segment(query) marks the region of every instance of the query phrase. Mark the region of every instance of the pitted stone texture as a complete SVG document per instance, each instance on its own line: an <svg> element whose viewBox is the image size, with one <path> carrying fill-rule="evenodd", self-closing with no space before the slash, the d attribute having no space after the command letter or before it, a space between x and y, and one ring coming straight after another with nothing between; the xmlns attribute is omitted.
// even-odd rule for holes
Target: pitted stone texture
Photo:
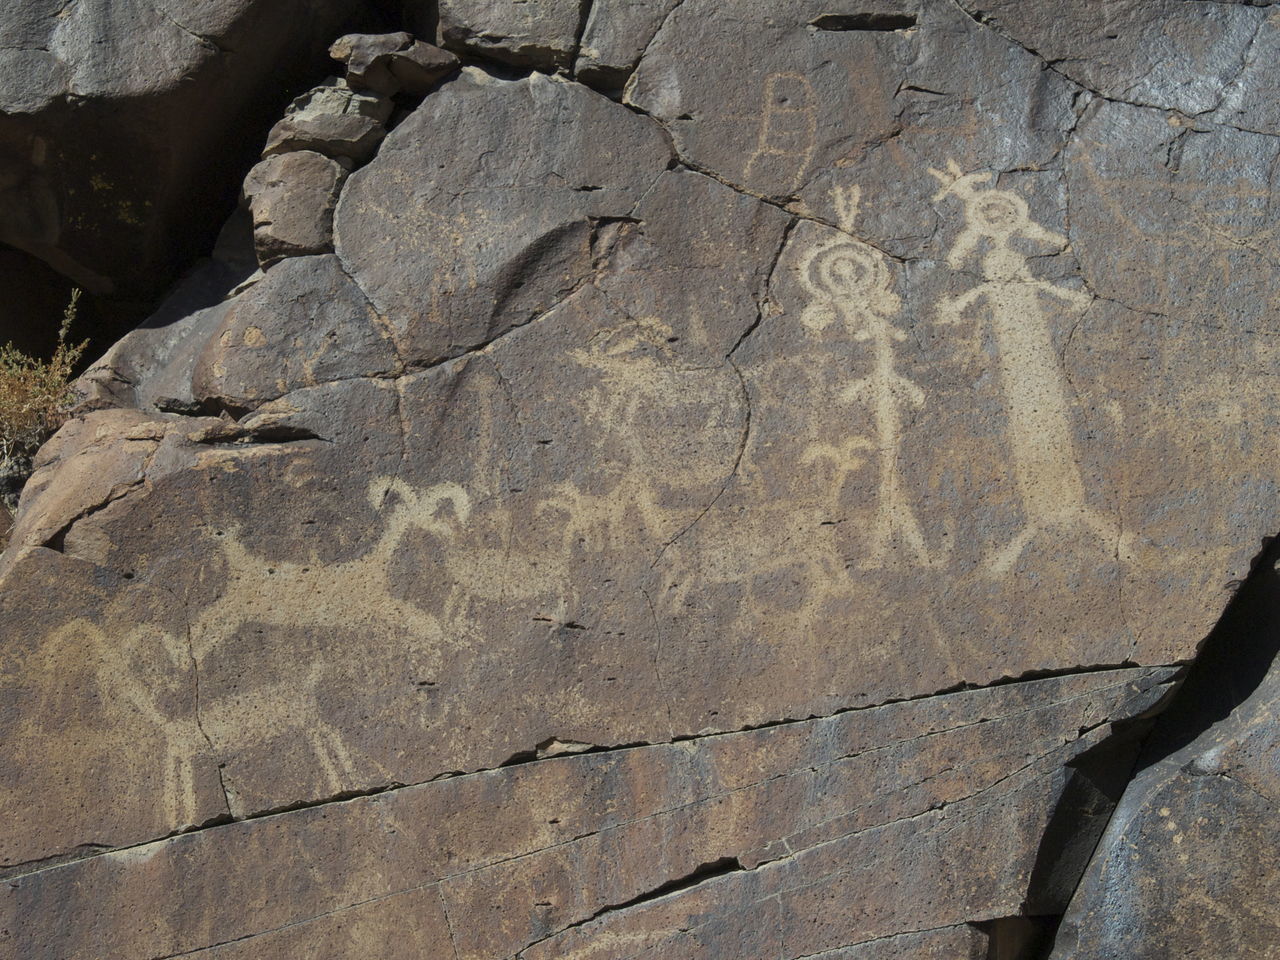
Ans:
<svg viewBox="0 0 1280 960"><path fill-rule="evenodd" d="M438 7L439 31L442 46L463 53L475 54L510 64L541 69L567 68L572 63L584 5L578 0L526 0L517 4L505 0L441 0Z"/></svg>
<svg viewBox="0 0 1280 960"><path fill-rule="evenodd" d="M1244 3L1185 3L1173 0L1114 0L1101 4L1083 0L964 0L959 4L977 19L1008 36L1078 83L1111 99L1174 111L1189 116L1206 114L1222 106L1225 95L1236 86L1252 86L1244 71L1266 72L1256 58L1255 42L1270 11Z"/></svg>
<svg viewBox="0 0 1280 960"><path fill-rule="evenodd" d="M88 0L72 4L40 0L11 6L0 22L0 240L36 255L91 292L150 296L163 287L176 269L208 246L228 205L254 142L279 108L280 92L294 86L342 25L367 14L363 3L260 0L175 0Z"/></svg>
<svg viewBox="0 0 1280 960"><path fill-rule="evenodd" d="M231 949L299 950L341 919L379 944L415 905L417 922L402 934L419 946L446 942L464 960L687 956L794 959L844 947L863 960L938 955L939 944L977 946L958 926L966 920L1011 913L1034 883L1035 840L1052 812L1063 783L1048 774L1107 737L1106 721L1140 713L1164 692L1169 671L1122 670L998 687L724 736L539 761L206 831L8 879L0 896L0 944L27 958L148 957L201 951L235 940ZM212 873L243 898L214 897L197 914L182 893ZM661 897L665 884L729 857L737 868ZM60 903L62 922L51 928L39 922L46 903ZM889 859L899 864L891 883L868 885ZM366 956L336 943L329 956Z"/></svg>
<svg viewBox="0 0 1280 960"><path fill-rule="evenodd" d="M332 159L311 150L299 150L265 158L254 167L245 179L244 194L252 214L254 243L259 263L265 267L285 258L323 253L333 249L333 215L339 192L348 172Z"/></svg>
<svg viewBox="0 0 1280 960"><path fill-rule="evenodd" d="M574 69L576 78L596 88L620 89L640 61L641 56L665 19L681 0L593 0L584 29Z"/></svg>
<svg viewBox="0 0 1280 960"><path fill-rule="evenodd" d="M336 220L337 250L347 268L404 341L407 360L434 360L458 355L550 309L592 273L594 235L600 222L626 218L669 158L658 126L580 86L538 75L516 82L497 80L475 70L470 70L430 97L388 138L375 162L353 176L343 193ZM517 157L509 150L512 143L523 144ZM406 285L406 274L423 280Z"/></svg>
<svg viewBox="0 0 1280 960"><path fill-rule="evenodd" d="M355 377L386 376L397 372L400 366L388 332L364 296L342 270L336 257L330 256L293 258L273 267L260 282L228 304L219 326L195 361L192 388L197 404L210 408L249 409L303 387Z"/></svg>

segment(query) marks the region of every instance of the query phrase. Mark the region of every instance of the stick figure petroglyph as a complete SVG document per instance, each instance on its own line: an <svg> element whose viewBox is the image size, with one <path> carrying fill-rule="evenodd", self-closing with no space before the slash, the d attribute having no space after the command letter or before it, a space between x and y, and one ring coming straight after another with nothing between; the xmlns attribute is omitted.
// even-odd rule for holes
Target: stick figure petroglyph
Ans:
<svg viewBox="0 0 1280 960"><path fill-rule="evenodd" d="M908 336L891 322L901 309L884 256L868 245L844 236L818 245L807 253L800 265L801 282L814 298L800 318L808 326L819 331L838 319L857 341L871 344L872 373L846 386L840 396L845 401L867 404L874 416L876 438L856 445L875 451L879 478L877 512L870 539L870 552L860 565L867 569L885 567L891 543L899 539L921 565L930 566L933 562L903 485L898 463L905 408L924 406L925 393L912 381L896 371L895 347ZM853 229L861 196L859 188L835 189L833 199L843 231ZM822 449L809 451L814 460L831 457L837 453L826 444ZM853 450L847 445L838 452L846 458L845 474L852 471Z"/></svg>
<svg viewBox="0 0 1280 960"><path fill-rule="evenodd" d="M973 304L985 303L998 350L998 363L1008 422L1008 437L1026 524L1016 537L988 560L989 572L1000 577L1008 573L1031 541L1044 531L1069 532L1083 527L1098 536L1119 559L1128 554L1117 524L1088 505L1077 458L1065 380L1053 343L1042 301L1053 298L1081 312L1090 305L1093 297L1081 291L1032 277L1026 256L1012 245L1016 237L1060 252L1067 248L1068 239L1032 221L1026 201L1015 194L983 185L994 180L992 172L964 174L952 160L947 171L929 171L942 185L934 202L955 195L963 204L965 225L946 259L956 269L985 248L979 259L982 281L970 290L944 301L938 310L941 322L957 322Z"/></svg>
<svg viewBox="0 0 1280 960"><path fill-rule="evenodd" d="M769 75L765 80L762 115L756 147L750 155L744 168L743 179L749 185L754 175L762 174L776 180L776 186L782 193L789 193L800 185L812 159L816 146L817 122L816 98L809 78L799 73L780 72Z"/></svg>

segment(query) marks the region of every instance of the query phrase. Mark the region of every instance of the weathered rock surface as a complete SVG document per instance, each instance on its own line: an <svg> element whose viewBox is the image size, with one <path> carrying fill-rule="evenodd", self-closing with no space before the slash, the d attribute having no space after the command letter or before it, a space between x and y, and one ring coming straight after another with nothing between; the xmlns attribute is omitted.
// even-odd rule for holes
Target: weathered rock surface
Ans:
<svg viewBox="0 0 1280 960"><path fill-rule="evenodd" d="M597 88L620 89L637 65L644 51L668 15L681 0L594 0L584 27L575 66L575 75L583 82Z"/></svg>
<svg viewBox="0 0 1280 960"><path fill-rule="evenodd" d="M254 141L279 107L278 98L321 58L328 43L342 27L369 15L364 3L263 0L171 0L85 0L70 4L57 0L23 1L0 15L0 241L37 256L94 293L152 294L208 243L231 204Z"/></svg>
<svg viewBox="0 0 1280 960"><path fill-rule="evenodd" d="M386 133L385 125L394 108L388 97L354 90L343 81L334 78L299 97L290 105L284 117L271 128L263 152L264 157L296 151L314 151L336 159L362 163L370 158Z"/></svg>
<svg viewBox="0 0 1280 960"><path fill-rule="evenodd" d="M541 69L566 68L573 62L585 5L578 0L526 0L517 4L502 0L440 0L438 7L439 30L442 46L459 52L482 55L504 63Z"/></svg>
<svg viewBox="0 0 1280 960"><path fill-rule="evenodd" d="M18 956L69 958L106 955L128 958L196 952L238 939L245 956L299 956L327 941L333 917L371 929L370 944L390 944L407 917L415 950L451 943L459 958L648 957L696 956L799 957L906 933L911 952L888 952L883 943L849 956L929 956L923 943L965 943L964 921L1013 913L1043 875L1036 844L1066 779L1062 765L1107 737L1106 722L1144 711L1162 694L1169 671L1121 670L995 688L678 743L538 761L196 833L9 879L2 926ZM183 892L204 875L241 894L212 900L199 913L183 910ZM224 702L201 675L203 726L212 735L224 706L238 712L238 697ZM68 658L82 657L93 640L87 628L63 641ZM63 923L54 931L37 924L44 904L62 904ZM166 672L152 680L152 690L182 687L181 676ZM136 925L113 922L121 914L140 918ZM263 862L277 865L270 878L259 871ZM264 896L268 889L291 891L288 897Z"/></svg>
<svg viewBox="0 0 1280 960"><path fill-rule="evenodd" d="M244 192L253 219L255 248L260 264L265 267L281 259L331 251L333 246L333 214L347 171L335 161L313 150L298 150L267 157L251 170L245 181Z"/></svg>
<svg viewBox="0 0 1280 960"><path fill-rule="evenodd" d="M442 360L483 344L551 309L592 277L602 228L627 219L671 157L659 127L581 86L538 74L517 82L502 81L473 68L432 96L397 128L371 165L355 174L344 191L335 225L338 254L355 280L396 329L407 359L423 362ZM513 142L524 145L517 157L508 149ZM421 279L406 284L406 274Z"/></svg>
<svg viewBox="0 0 1280 960"><path fill-rule="evenodd" d="M1274 542L1261 559L1255 576L1235 598L1168 712L1162 716L1145 749L1140 770L1129 786L1060 931L1053 958L1151 958L1173 956L1208 957L1224 951L1241 958L1273 958L1280 947L1280 918L1274 906L1280 887L1269 853L1280 839L1277 704L1280 700L1280 671L1275 658L1280 646L1280 576L1276 572L1277 552Z"/></svg>
<svg viewBox="0 0 1280 960"><path fill-rule="evenodd" d="M24 957L171 957L746 958L1027 958L1052 948L1064 957L1269 955L1271 869L1240 857L1274 833L1274 726L1268 664L1250 666L1257 689L1197 712L1226 667L1207 651L1144 748L1148 729L1277 520L1277 349L1271 213L1280 143L1264 129L1269 10L1224 4L1118 5L1113 20L1046 4L830 3L689 0L673 4L523 4L441 3L440 35L474 61L417 103L341 187L330 252L286 257L246 280L244 219L151 323L118 343L85 377L83 411L44 449L0 568L0 715L11 732L0 744L0 948ZM1207 886L1216 913L1179 926L1174 903ZM1169 42L1204 41L1164 73L1157 21ZM1278 596L1266 563L1246 590Z"/></svg>

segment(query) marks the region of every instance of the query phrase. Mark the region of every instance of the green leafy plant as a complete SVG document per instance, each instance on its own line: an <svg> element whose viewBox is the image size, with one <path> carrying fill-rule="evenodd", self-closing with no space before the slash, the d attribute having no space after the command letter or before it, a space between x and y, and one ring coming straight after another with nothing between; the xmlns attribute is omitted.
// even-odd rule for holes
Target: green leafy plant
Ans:
<svg viewBox="0 0 1280 960"><path fill-rule="evenodd" d="M17 495L31 470L31 458L39 447L65 422L73 397L73 372L88 344L87 340L77 344L69 343L67 338L76 315L81 290L75 289L64 313L54 353L48 361L29 356L9 343L0 349L0 496L11 511L16 507Z"/></svg>

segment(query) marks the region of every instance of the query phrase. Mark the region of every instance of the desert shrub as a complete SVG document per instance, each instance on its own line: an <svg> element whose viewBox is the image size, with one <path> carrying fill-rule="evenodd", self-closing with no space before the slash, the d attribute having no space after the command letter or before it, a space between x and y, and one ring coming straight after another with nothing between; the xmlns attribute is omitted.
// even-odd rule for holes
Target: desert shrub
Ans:
<svg viewBox="0 0 1280 960"><path fill-rule="evenodd" d="M77 344L69 343L67 338L76 315L80 292L77 288L73 293L63 316L54 353L48 361L26 355L10 343L0 349L0 498L11 511L16 505L17 494L31 469L31 458L41 444L65 422L73 394L72 387L73 371L88 344L87 340Z"/></svg>

